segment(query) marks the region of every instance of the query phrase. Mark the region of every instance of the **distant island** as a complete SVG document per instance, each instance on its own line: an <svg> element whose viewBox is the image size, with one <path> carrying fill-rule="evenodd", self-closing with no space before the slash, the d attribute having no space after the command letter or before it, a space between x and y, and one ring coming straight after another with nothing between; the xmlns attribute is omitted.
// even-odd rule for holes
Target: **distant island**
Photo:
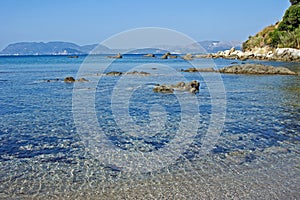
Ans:
<svg viewBox="0 0 300 200"><path fill-rule="evenodd" d="M76 44L68 42L59 42L50 42L46 43L42 42L22 42L10 44L0 52L0 55L4 55L8 56L13 55L84 55L89 54L97 46L97 50L92 52L95 54L114 54L125 51L122 49L111 49L103 45L98 45L96 44L80 46ZM130 53L135 54L146 54L150 53L163 54L169 51L173 51L180 54L191 53L200 53L195 51L194 44L190 44L189 46L181 46L183 47L175 46L168 46L167 49L159 48L148 48L142 49L126 50ZM208 53L215 53L219 51L223 51L229 48L234 47L237 49L241 49L243 43L239 42L215 41L202 41L197 43L202 46Z"/></svg>

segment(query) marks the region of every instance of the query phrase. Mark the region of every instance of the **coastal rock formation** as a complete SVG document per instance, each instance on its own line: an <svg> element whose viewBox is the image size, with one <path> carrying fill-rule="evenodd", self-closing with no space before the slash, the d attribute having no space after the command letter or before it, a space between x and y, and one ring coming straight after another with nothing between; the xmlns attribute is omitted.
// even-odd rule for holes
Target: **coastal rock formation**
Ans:
<svg viewBox="0 0 300 200"><path fill-rule="evenodd" d="M291 0L291 6L286 10L284 15L282 19L275 24L266 27L262 30L253 36L249 36L248 40L244 42L242 46L244 51L251 51L255 48L259 48L268 47L273 49L280 48L291 48L300 49L299 36L300 30L299 26L300 20L300 4L299 0Z"/></svg>
<svg viewBox="0 0 300 200"><path fill-rule="evenodd" d="M121 59L123 57L119 52L117 55L113 56L106 56L109 58Z"/></svg>
<svg viewBox="0 0 300 200"><path fill-rule="evenodd" d="M276 49L273 55L273 57L277 59L281 59L285 61L296 61L296 60L300 61L300 50L291 48L280 48Z"/></svg>
<svg viewBox="0 0 300 200"><path fill-rule="evenodd" d="M219 70L220 73L224 73L243 74L256 74L263 75L261 74L270 75L296 75L296 73L286 68L282 67L277 67L269 66L258 64L246 64L242 65L235 65L223 68Z"/></svg>
<svg viewBox="0 0 300 200"><path fill-rule="evenodd" d="M186 90L190 91L190 92L195 94L195 93L199 92L200 83L198 81L194 80L189 83L180 82L174 85L159 85L159 84L154 87L153 90L155 92L168 93L172 93L176 90Z"/></svg>
<svg viewBox="0 0 300 200"><path fill-rule="evenodd" d="M276 24L268 26L253 36L249 36L248 40L243 43L242 47L244 52L248 52L253 54L254 59L272 60L285 61L300 61L300 46L299 37L300 29L299 25L300 21L300 4L299 0L291 0L291 6L286 10L282 20L278 21Z"/></svg>
<svg viewBox="0 0 300 200"><path fill-rule="evenodd" d="M231 50L220 51L215 54L201 55L196 55L195 58L216 58L237 59L242 60L253 59L264 60L285 61L289 61L300 62L300 50L291 48L279 48L275 49L275 50L268 47L264 47L260 48L259 47L255 47L249 51L244 52L239 50L235 50L233 47Z"/></svg>

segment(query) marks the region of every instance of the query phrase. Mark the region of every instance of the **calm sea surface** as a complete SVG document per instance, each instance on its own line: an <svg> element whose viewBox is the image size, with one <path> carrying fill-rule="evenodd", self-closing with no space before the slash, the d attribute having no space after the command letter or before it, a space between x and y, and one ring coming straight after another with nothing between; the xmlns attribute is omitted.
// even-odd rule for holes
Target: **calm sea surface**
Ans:
<svg viewBox="0 0 300 200"><path fill-rule="evenodd" d="M186 73L180 71L192 66L221 68L240 61L220 59L213 60L199 59L189 63L181 59L162 60L157 58L146 58L140 55L125 55L123 59L112 60L100 55L87 57L71 58L63 56L0 57L0 199L201 199L296 199L300 197L300 76L237 75L210 73ZM175 84L181 81L187 81L198 80L201 84L199 93L195 95L186 92L178 91L173 94L159 94L152 91L155 84ZM103 73L112 71L149 71L150 76L133 75L115 76L104 76ZM276 66L283 66L300 73L300 64L257 61L245 61ZM110 143L109 147L120 152L124 157L119 159L111 152L101 146L104 139ZM166 157L164 151L160 152L155 159L147 160L147 155L168 148L175 150ZM63 83L66 76L88 79L90 82ZM101 141L96 148L92 142L97 140ZM138 155L134 161L130 155Z"/></svg>

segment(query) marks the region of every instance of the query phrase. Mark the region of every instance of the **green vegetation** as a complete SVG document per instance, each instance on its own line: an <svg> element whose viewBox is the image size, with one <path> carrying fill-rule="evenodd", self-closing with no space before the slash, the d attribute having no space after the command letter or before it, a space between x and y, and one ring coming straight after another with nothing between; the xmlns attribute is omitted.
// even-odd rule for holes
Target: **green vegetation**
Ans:
<svg viewBox="0 0 300 200"><path fill-rule="evenodd" d="M243 43L243 50L250 50L256 47L284 48L284 47L300 49L300 0L290 0L292 5L287 9L284 16L282 20L274 25L269 26L264 29L253 37L250 36L248 40Z"/></svg>
<svg viewBox="0 0 300 200"><path fill-rule="evenodd" d="M290 3L293 5L300 3L300 0L290 0Z"/></svg>

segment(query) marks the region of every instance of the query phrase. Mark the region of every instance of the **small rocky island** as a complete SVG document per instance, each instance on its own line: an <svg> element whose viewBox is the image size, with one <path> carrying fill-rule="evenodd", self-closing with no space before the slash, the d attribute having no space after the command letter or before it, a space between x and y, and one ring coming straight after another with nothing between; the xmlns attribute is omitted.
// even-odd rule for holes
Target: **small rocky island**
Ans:
<svg viewBox="0 0 300 200"><path fill-rule="evenodd" d="M244 64L242 65L235 65L223 68L218 70L221 73L243 74L265 75L296 75L298 74L292 71L287 68L283 67L278 67L268 66L260 64Z"/></svg>
<svg viewBox="0 0 300 200"><path fill-rule="evenodd" d="M192 68L184 69L180 70L183 72L187 72L191 73L196 72L215 72L224 73L239 74L243 74L262 75L298 75L297 73L292 71L287 68L283 67L276 67L259 64L243 64L239 65L234 65L226 67L220 69L208 68Z"/></svg>
<svg viewBox="0 0 300 200"><path fill-rule="evenodd" d="M182 82L180 82L174 85L163 85L157 84L153 89L154 92L161 93L172 93L176 90L184 91L188 91L194 94L198 92L199 92L200 83L198 81L194 80L188 83Z"/></svg>

